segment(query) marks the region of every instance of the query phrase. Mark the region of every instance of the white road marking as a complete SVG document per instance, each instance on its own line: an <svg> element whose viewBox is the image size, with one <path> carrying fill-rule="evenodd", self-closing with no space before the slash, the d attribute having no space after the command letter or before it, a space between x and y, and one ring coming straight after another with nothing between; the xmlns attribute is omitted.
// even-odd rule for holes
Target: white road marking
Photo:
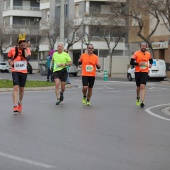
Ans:
<svg viewBox="0 0 170 170"><path fill-rule="evenodd" d="M163 104L150 107L144 110L147 112L147 113L151 115L161 119L170 121L170 119L164 117L156 114L151 111L151 109L162 106L170 105L170 103L168 104Z"/></svg>
<svg viewBox="0 0 170 170"><path fill-rule="evenodd" d="M0 151L0 156L10 159L14 159L13 160L25 163L32 165L41 167L46 168L55 168L55 166L53 166L43 163L31 160L22 158L5 153L1 152Z"/></svg>

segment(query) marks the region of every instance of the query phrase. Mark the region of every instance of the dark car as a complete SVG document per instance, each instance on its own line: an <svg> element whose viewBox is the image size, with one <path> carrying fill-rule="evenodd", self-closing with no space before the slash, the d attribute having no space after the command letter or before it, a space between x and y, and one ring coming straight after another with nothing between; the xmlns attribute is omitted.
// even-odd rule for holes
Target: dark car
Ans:
<svg viewBox="0 0 170 170"><path fill-rule="evenodd" d="M30 63L28 61L27 66L27 70L29 74L32 74L32 67Z"/></svg>

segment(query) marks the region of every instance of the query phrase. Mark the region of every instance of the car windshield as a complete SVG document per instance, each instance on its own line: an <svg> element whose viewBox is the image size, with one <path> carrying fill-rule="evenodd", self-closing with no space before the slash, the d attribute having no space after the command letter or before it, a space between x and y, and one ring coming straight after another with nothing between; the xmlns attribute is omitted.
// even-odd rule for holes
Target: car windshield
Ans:
<svg viewBox="0 0 170 170"><path fill-rule="evenodd" d="M0 65L6 65L6 63L0 63Z"/></svg>

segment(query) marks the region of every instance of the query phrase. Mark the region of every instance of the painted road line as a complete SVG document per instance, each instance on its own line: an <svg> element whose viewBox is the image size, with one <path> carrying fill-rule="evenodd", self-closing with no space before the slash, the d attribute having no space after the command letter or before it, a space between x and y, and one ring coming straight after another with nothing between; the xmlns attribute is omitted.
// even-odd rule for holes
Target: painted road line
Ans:
<svg viewBox="0 0 170 170"><path fill-rule="evenodd" d="M170 105L170 103L168 104L163 104L150 107L144 110L147 112L147 113L151 115L161 119L170 121L170 119L164 117L156 114L151 111L151 109L158 107L169 105Z"/></svg>
<svg viewBox="0 0 170 170"><path fill-rule="evenodd" d="M5 153L1 152L0 151L0 156L3 157L14 160L20 162L21 162L35 166L41 167L49 169L50 168L55 168L55 166L52 166L44 163L31 160L22 158Z"/></svg>

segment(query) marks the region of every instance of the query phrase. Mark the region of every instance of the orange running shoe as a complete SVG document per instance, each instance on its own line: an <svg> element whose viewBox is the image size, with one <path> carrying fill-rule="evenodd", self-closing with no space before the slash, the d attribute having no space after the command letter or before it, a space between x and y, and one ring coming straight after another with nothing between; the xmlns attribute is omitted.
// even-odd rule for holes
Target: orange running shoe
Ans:
<svg viewBox="0 0 170 170"><path fill-rule="evenodd" d="M13 108L13 112L17 114L18 110L18 106L14 106Z"/></svg>
<svg viewBox="0 0 170 170"><path fill-rule="evenodd" d="M18 104L18 112L22 112L22 103L20 101Z"/></svg>

